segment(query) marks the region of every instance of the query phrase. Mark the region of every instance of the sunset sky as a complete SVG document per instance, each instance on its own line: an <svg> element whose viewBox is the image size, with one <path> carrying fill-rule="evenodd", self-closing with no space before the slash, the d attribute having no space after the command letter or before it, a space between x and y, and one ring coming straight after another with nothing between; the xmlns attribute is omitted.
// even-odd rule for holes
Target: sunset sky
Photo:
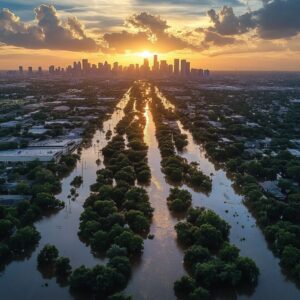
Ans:
<svg viewBox="0 0 300 300"><path fill-rule="evenodd" d="M129 0L58 0L41 2L40 0L0 0L0 70L17 69L18 65L48 68L50 64L65 66L76 60L87 58L93 63L106 60L111 62L118 61L123 64L141 63L144 56L158 54L160 59L168 59L170 63L175 57L189 59L193 66L207 68L214 70L283 70L300 71L300 0Z"/></svg>

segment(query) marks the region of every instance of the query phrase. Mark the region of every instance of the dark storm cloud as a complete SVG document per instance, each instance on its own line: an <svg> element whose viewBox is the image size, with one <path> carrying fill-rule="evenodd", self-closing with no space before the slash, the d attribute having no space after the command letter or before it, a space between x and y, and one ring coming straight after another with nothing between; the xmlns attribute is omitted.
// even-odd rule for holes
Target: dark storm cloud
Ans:
<svg viewBox="0 0 300 300"><path fill-rule="evenodd" d="M300 0L263 0L264 4L263 8L259 10L252 13L252 18L256 21L258 30L261 37L267 39L288 38L297 35L300 31Z"/></svg>
<svg viewBox="0 0 300 300"><path fill-rule="evenodd" d="M94 40L86 36L83 26L76 17L69 18L64 22L58 18L56 9L51 5L41 5L35 9L35 18L36 24L28 25L21 21L19 17L7 9L0 10L0 42L10 45L34 49L52 49L59 50L82 51L95 51L100 48Z"/></svg>
<svg viewBox="0 0 300 300"><path fill-rule="evenodd" d="M297 35L300 31L300 19L299 15L300 9L300 0L262 0L263 7L257 10L238 16L234 14L232 7L224 6L218 13L213 9L207 11L213 26L208 28L209 31L217 32L222 35L236 35L245 33L253 29L257 29L259 36L264 39L273 39L288 38Z"/></svg>

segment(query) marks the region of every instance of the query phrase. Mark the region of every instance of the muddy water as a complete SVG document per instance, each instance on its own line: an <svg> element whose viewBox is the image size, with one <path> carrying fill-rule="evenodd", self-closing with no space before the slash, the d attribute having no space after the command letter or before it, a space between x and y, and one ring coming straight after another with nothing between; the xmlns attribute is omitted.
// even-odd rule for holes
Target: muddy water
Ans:
<svg viewBox="0 0 300 300"><path fill-rule="evenodd" d="M157 141L155 135L155 125L153 121L152 115L147 104L145 111L146 125L144 132L145 140L149 148L148 153L148 160L152 177L150 186L146 188L148 192L152 206L155 210L151 227L150 232L156 236L153 240L146 240L144 244L144 252L139 263L136 264L133 269L133 274L126 291L137 299L175 299L173 291L173 284L175 280L181 277L184 273L182 262L183 255L176 242L176 237L174 227L178 220L171 216L166 204L166 199L169 193L170 186L165 181L164 176L161 171L160 163L161 159Z"/></svg>
<svg viewBox="0 0 300 300"><path fill-rule="evenodd" d="M41 234L42 238L38 248L28 260L10 263L0 278L0 299L6 300L61 299L74 299L67 287L60 286L55 279L45 279L37 270L36 257L41 248L47 243L56 245L61 255L70 257L72 266L76 267L82 264L91 266L105 261L95 258L90 252L90 248L85 246L78 238L77 234L80 214L83 210L82 205L90 192L89 187L96 181L96 172L98 168L95 162L99 158L104 160L99 150L106 145L105 134L97 130L92 142L92 146L82 151L81 160L72 174L63 180L63 189L58 198L66 202L66 207L56 214L43 219L35 225ZM254 259L261 270L261 274L258 285L254 293L250 295L237 295L227 292L220 295L217 299L293 300L300 299L300 293L293 283L286 281L279 268L278 261L269 250L261 232L256 226L255 221L241 201L244 199L233 190L232 183L223 170L217 170L213 164L205 157L205 152L193 140L189 132L185 131L179 122L182 131L188 135L189 143L186 149L181 155L185 157L190 161L197 161L204 172L208 175L212 174L212 192L207 196L201 193L196 193L189 189L193 196L193 205L198 206L203 206L213 209L232 226L230 240L240 248L242 255L246 255ZM151 230L155 236L154 240L145 240L145 250L140 260L133 265L133 274L126 291L136 299L167 300L175 299L173 291L173 283L185 273L182 264L183 252L176 242L174 227L178 220L170 214L166 202L170 187L166 182L160 168L161 159L155 135L155 127L151 113L147 105L145 112L147 123L144 131L145 135L145 142L149 145L148 158L152 174L151 184L147 188L152 205L155 209ZM70 190L70 183L76 175L82 175L84 183L78 190L79 195L75 201L68 200L67 196ZM103 124L104 130L113 129L123 115L122 110L116 110L111 118ZM127 93L117 107L124 108L128 100ZM171 104L164 98L164 104L172 109ZM43 285L48 282L48 287Z"/></svg>
<svg viewBox="0 0 300 300"><path fill-rule="evenodd" d="M47 242L54 245L58 248L60 255L70 258L72 267L75 268L83 264L87 266L92 266L102 263L106 261L94 257L90 252L90 248L80 241L77 234L79 226L80 216L83 211L83 203L90 193L90 185L96 182L96 172L102 165L98 167L96 163L96 159L104 160L100 151L107 143L105 136L105 132L110 129L112 130L124 115L123 110L129 99L129 93L127 92L118 104L114 112L108 120L103 123L103 131L97 130L92 140L91 146L82 150L81 159L71 174L62 180L62 192L56 197L66 203L65 208L57 213L44 218L35 224L42 237L40 241L39 245L29 259L21 261L15 261L8 265L0 276L0 300L32 300L75 299L70 293L68 287L64 287L58 284L55 278L44 278L41 273L37 270L37 255ZM83 177L83 184L77 191L79 195L75 201L69 200L68 197L71 188L70 183L74 177L79 175Z"/></svg>
<svg viewBox="0 0 300 300"><path fill-rule="evenodd" d="M217 213L231 225L230 241L238 247L241 251L241 255L248 256L256 261L261 273L258 284L254 292L248 295L236 295L229 292L219 296L218 299L253 299L262 300L266 299L279 300L293 300L300 299L300 290L282 274L279 264L279 260L275 258L268 246L261 231L256 225L256 221L243 203L243 197L236 192L233 187L233 183L222 169L216 169L213 163L208 160L203 149L195 143L189 131L183 129L182 123L178 122L179 127L183 133L187 134L189 143L184 152L179 154L190 162L194 161L198 162L201 169L208 176L212 175L212 192L208 195L195 192L186 186L183 186L192 193L194 206L203 206L212 209ZM156 93L161 97L166 107L173 109L175 108L160 92Z"/></svg>

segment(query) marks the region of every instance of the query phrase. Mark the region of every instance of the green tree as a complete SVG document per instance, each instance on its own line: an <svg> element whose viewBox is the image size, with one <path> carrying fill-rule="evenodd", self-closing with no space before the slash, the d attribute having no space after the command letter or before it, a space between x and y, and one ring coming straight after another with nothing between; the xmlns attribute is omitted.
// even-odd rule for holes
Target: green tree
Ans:
<svg viewBox="0 0 300 300"><path fill-rule="evenodd" d="M54 263L58 257L59 253L57 248L54 245L46 244L43 249L39 253L37 258L39 266L40 265L44 265Z"/></svg>
<svg viewBox="0 0 300 300"><path fill-rule="evenodd" d="M235 246L226 242L223 246L219 253L219 256L223 261L232 262L236 260L238 258L240 250Z"/></svg>
<svg viewBox="0 0 300 300"><path fill-rule="evenodd" d="M94 251L99 252L105 251L108 247L109 246L109 242L108 233L104 231L100 230L93 235L91 243L91 246Z"/></svg>
<svg viewBox="0 0 300 300"><path fill-rule="evenodd" d="M196 243L201 245L204 247L206 247L211 250L218 250L221 246L223 242L222 235L220 231L213 226L209 224L202 224L199 229L196 230L194 234Z"/></svg>
<svg viewBox="0 0 300 300"><path fill-rule="evenodd" d="M196 265L198 263L202 263L210 260L212 258L208 249L201 246L195 245L193 245L193 246L186 250L184 257L184 262L187 266L192 267Z"/></svg>
<svg viewBox="0 0 300 300"><path fill-rule="evenodd" d="M118 245L127 249L128 253L128 254L132 255L141 253L143 249L143 239L139 236L127 231L125 231L114 239L114 243Z"/></svg>
<svg viewBox="0 0 300 300"><path fill-rule="evenodd" d="M38 242L40 238L40 236L39 232L37 232L35 228L28 226L22 228L17 230L15 233L9 240L10 249L13 251L18 252L22 252L26 250L35 246Z"/></svg>
<svg viewBox="0 0 300 300"><path fill-rule="evenodd" d="M195 288L193 292L189 294L189 295L188 299L191 300L208 300L210 298L210 294L209 291L201 287L196 287L198 288Z"/></svg>
<svg viewBox="0 0 300 300"><path fill-rule="evenodd" d="M239 257L236 261L236 263L237 269L241 271L241 279L244 283L245 282L253 284L256 284L259 274L259 270L254 261L251 259L247 257Z"/></svg>
<svg viewBox="0 0 300 300"><path fill-rule="evenodd" d="M70 259L66 257L58 257L55 263L55 271L58 276L63 276L71 274L72 268L70 264Z"/></svg>
<svg viewBox="0 0 300 300"><path fill-rule="evenodd" d="M130 276L131 270L131 266L128 257L124 256L116 256L112 258L111 258L108 264L106 265L108 266L115 269L122 274L127 278Z"/></svg>
<svg viewBox="0 0 300 300"><path fill-rule="evenodd" d="M6 237L12 234L14 226L14 225L11 220L5 219L1 219L0 222L0 238Z"/></svg>
<svg viewBox="0 0 300 300"><path fill-rule="evenodd" d="M113 244L108 250L106 254L108 258L109 257L111 259L118 256L127 256L127 252L126 248L121 247L115 244Z"/></svg>
<svg viewBox="0 0 300 300"><path fill-rule="evenodd" d="M196 287L196 283L194 279L189 276L184 276L179 280L177 280L174 284L174 290L177 295L187 295L194 291L194 290Z"/></svg>
<svg viewBox="0 0 300 300"><path fill-rule="evenodd" d="M142 212L135 210L130 210L125 214L125 218L131 229L135 232L141 233L142 232L148 231L150 226L149 220L146 218Z"/></svg>

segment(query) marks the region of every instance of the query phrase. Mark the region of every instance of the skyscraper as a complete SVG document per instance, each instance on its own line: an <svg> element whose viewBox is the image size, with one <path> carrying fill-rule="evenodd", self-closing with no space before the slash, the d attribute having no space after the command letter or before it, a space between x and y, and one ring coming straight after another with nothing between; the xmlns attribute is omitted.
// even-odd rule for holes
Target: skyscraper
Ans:
<svg viewBox="0 0 300 300"><path fill-rule="evenodd" d="M177 76L179 75L179 59L174 59L174 75Z"/></svg>
<svg viewBox="0 0 300 300"><path fill-rule="evenodd" d="M186 74L186 60L181 60L181 76L183 76L183 78Z"/></svg>
<svg viewBox="0 0 300 300"><path fill-rule="evenodd" d="M82 68L84 72L88 71L89 69L89 64L88 59L83 59L82 62Z"/></svg>
<svg viewBox="0 0 300 300"><path fill-rule="evenodd" d="M157 73L159 71L159 67L158 56L156 55L154 55L153 67L152 71Z"/></svg>
<svg viewBox="0 0 300 300"><path fill-rule="evenodd" d="M55 68L52 64L49 68L49 74L53 74L55 72Z"/></svg>
<svg viewBox="0 0 300 300"><path fill-rule="evenodd" d="M188 76L190 75L190 62L186 62L185 75Z"/></svg>
<svg viewBox="0 0 300 300"><path fill-rule="evenodd" d="M30 65L30 67L28 67L28 73L31 74L33 73L33 69Z"/></svg>
<svg viewBox="0 0 300 300"><path fill-rule="evenodd" d="M19 73L22 74L23 74L23 66L19 66Z"/></svg>

